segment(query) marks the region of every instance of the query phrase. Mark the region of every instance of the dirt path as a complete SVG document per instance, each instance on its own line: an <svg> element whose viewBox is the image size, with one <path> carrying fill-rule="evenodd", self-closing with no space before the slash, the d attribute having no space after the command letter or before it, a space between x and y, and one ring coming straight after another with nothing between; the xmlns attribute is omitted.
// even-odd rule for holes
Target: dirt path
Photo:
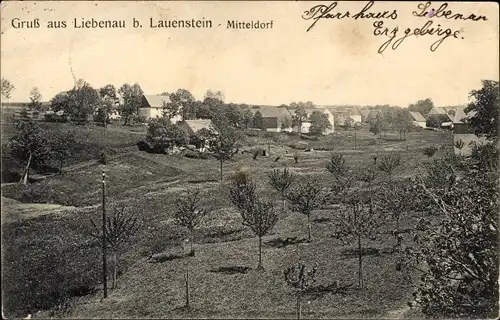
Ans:
<svg viewBox="0 0 500 320"><path fill-rule="evenodd" d="M23 203L13 199L4 197L2 195L1 200L2 207L1 216L1 224L14 222L16 221L30 219L49 214L53 215L56 214L66 214L69 212L74 212L83 211L96 208L97 206L78 207L59 205L60 204L37 203Z"/></svg>

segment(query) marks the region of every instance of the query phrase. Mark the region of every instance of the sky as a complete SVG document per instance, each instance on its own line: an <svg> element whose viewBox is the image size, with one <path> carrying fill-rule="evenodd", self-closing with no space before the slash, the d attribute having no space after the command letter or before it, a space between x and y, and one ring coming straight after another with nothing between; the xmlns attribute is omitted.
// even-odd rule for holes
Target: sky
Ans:
<svg viewBox="0 0 500 320"><path fill-rule="evenodd" d="M376 51L390 36L373 36L375 19L320 19L310 31L306 32L313 20L303 20L302 13L316 5L329 5L333 2L261 2L241 1L219 2L123 2L119 1L101 2L27 2L1 2L1 75L16 86L9 101L14 102L29 101L29 92L36 85L46 102L57 93L72 88L75 79L83 78L96 89L110 83L119 88L123 83L139 83L146 94L172 92L180 88L189 89L197 99L202 99L207 89L223 91L227 102L270 105L288 104L294 101L310 101L319 105L355 104L360 105L390 104L404 107L421 99L431 98L437 106L467 104L469 92L481 87L481 79L499 79L499 12L497 3L450 3L447 10L467 16L471 14L487 16L487 21L456 20L413 16L411 11L417 11L418 2L376 2L369 12L398 10L397 20L384 19L383 24L391 30L396 26L400 29L396 39L400 38L406 28L420 28L431 19L442 27L460 31L458 39L447 38L434 53L429 48L440 36L432 35L407 37L396 50L388 48L381 54ZM149 20L194 19L212 20L213 29L183 29L149 28ZM126 20L126 29L85 29L72 27L74 19ZM273 28L266 30L237 30L225 28L228 20L273 22ZM331 12L358 12L369 2L365 1L340 1ZM15 18L27 21L39 18L40 28L14 28L11 23ZM65 20L69 26L64 29L50 29L45 26L51 20ZM133 17L142 22L143 28L134 29L131 25ZM443 2L432 2L431 7L437 9Z"/></svg>

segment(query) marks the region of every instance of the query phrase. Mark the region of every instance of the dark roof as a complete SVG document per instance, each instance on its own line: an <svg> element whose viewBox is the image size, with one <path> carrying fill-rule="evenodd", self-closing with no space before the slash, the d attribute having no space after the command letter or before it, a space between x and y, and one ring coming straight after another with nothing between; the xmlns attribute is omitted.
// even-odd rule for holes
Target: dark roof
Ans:
<svg viewBox="0 0 500 320"><path fill-rule="evenodd" d="M279 118L281 119L286 117L291 119L292 115L286 108L281 108L269 106L261 106L258 108L253 108L251 109L254 114L257 110L261 113L264 118L273 117Z"/></svg>

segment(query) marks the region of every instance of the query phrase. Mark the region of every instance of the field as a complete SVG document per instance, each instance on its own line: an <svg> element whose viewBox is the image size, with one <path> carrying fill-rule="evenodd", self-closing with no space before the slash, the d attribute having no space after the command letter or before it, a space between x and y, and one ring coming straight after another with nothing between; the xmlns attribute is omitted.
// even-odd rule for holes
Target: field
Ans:
<svg viewBox="0 0 500 320"><path fill-rule="evenodd" d="M78 127L83 149L74 155L63 175L51 176L26 188L13 184L2 184L2 209L3 299L4 313L9 317L31 315L78 318L141 318L145 317L168 318L216 317L221 318L294 317L295 297L283 280L283 269L299 261L319 266L317 283L309 293L303 307L303 316L310 318L344 318L397 317L408 311L405 307L412 290L395 269L396 258L391 252L393 238L390 234L392 224L386 223L381 237L364 244L367 249L364 260L367 288L361 291L356 288L357 260L352 247L343 245L332 236L330 216L337 210L330 205L313 212L313 242L281 247L279 242L289 237L306 237L306 217L294 212L284 212L272 233L264 238L263 262L265 271L257 270L257 240L248 228L243 226L239 215L228 199L229 176L239 169L246 169L259 183L260 191L279 205L279 196L267 183L267 174L271 169L287 167L301 177L313 177L326 186L333 180L324 164L334 152L343 152L351 166L360 170L385 154L396 153L401 155L403 163L395 174L399 178L417 174L422 163L429 160L421 151L430 144L439 147L437 157L452 149L452 140L448 133L429 131L411 132L403 142L393 133L379 139L364 128L358 132L355 150L353 132L339 131L334 135L314 140L284 134L248 133L242 150L269 149L270 155L252 160L252 153L237 154L233 160L224 163L224 181L219 183L219 162L215 159L192 159L181 155L157 155L137 151L136 142L145 136L139 128L125 129L116 125L109 128L105 142L101 137L102 127ZM141 228L121 255L117 287L103 301L100 282L101 263L98 243L88 235L91 226L90 219L98 220L100 216L102 166L97 163L96 156L102 148L110 149L111 156L106 166L108 210L122 207L140 216ZM196 256L159 263L151 263L146 260L152 254L178 249L187 234L186 230L174 224L172 218L172 206L184 191L198 187L203 190L205 205L212 210L205 222L195 233ZM192 308L188 311L182 308L184 301L183 277L186 264L189 264ZM419 216L410 212L404 215L403 228L410 228ZM4 138L12 134L12 128L4 124ZM236 267L248 267L246 273L232 272ZM335 280L345 289L331 290ZM299 152L299 163L295 164L293 158L295 152Z"/></svg>

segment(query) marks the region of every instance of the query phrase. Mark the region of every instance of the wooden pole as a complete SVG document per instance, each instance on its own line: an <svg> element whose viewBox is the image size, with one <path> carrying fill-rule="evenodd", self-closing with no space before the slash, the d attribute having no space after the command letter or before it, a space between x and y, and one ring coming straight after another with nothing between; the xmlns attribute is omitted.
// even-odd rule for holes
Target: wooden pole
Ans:
<svg viewBox="0 0 500 320"><path fill-rule="evenodd" d="M356 151L356 141L357 143L356 138L356 132L357 130L355 126L354 131L354 148Z"/></svg>
<svg viewBox="0 0 500 320"><path fill-rule="evenodd" d="M301 319L301 306L300 295L300 291L298 291L297 294L296 300L297 300L296 304L297 318L299 320Z"/></svg>
<svg viewBox="0 0 500 320"><path fill-rule="evenodd" d="M185 282L186 300L186 304L185 306L188 310L190 307L190 301L189 284L189 265L187 262L186 269Z"/></svg>
<svg viewBox="0 0 500 320"><path fill-rule="evenodd" d="M103 168L102 177L102 230L103 234L102 235L102 254L103 272L102 277L103 275L103 292L104 298L107 298L107 259L106 254L107 256L106 249L106 205L105 207L106 201L106 192L105 173Z"/></svg>

